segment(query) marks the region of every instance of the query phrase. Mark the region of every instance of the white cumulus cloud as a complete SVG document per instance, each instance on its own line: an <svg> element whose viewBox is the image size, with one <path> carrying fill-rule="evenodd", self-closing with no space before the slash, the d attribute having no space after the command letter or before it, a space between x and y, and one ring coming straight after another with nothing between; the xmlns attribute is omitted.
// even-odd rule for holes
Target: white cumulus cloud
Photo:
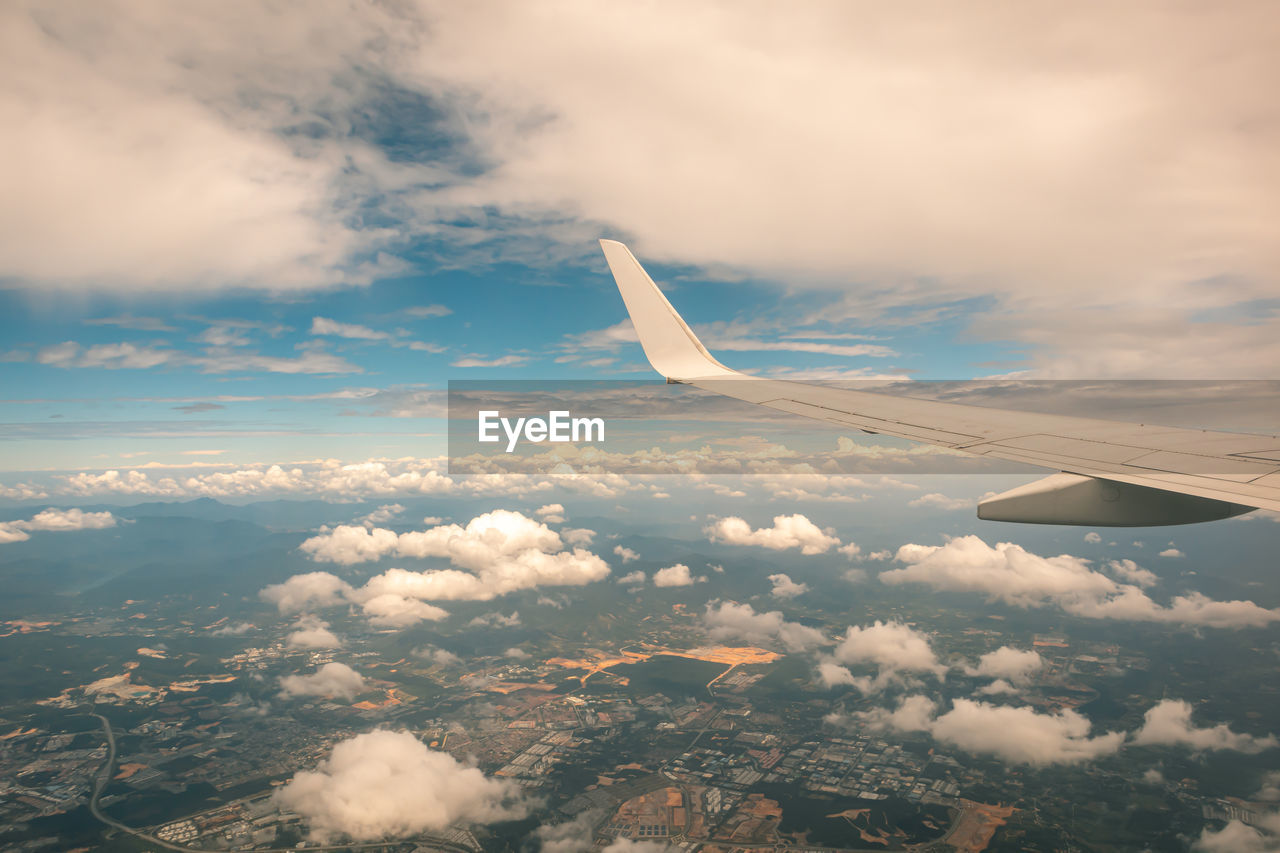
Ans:
<svg viewBox="0 0 1280 853"><path fill-rule="evenodd" d="M798 549L805 555L821 554L841 544L839 539L818 527L804 515L775 516L772 527L754 529L742 518L732 516L718 519L704 529L711 541L734 545L756 546L772 550Z"/></svg>
<svg viewBox="0 0 1280 853"><path fill-rule="evenodd" d="M758 612L749 604L730 602L709 602L704 613L704 623L711 637L719 641L742 640L750 643L767 644L771 642L779 643L790 652L799 652L830 644L830 640L819 630L796 622L787 621L780 611Z"/></svg>
<svg viewBox="0 0 1280 853"><path fill-rule="evenodd" d="M793 581L786 573L778 573L767 576L772 586L770 593L773 597L788 599L797 597L807 592L809 588L807 584Z"/></svg>
<svg viewBox="0 0 1280 853"><path fill-rule="evenodd" d="M1275 736L1258 737L1232 731L1227 724L1219 724L1209 727L1196 727L1191 723L1192 707L1187 701L1166 699L1149 709L1144 716L1144 724L1133 736L1133 743L1140 745L1182 745L1196 751L1227 750L1249 753L1257 753L1280 745Z"/></svg>
<svg viewBox="0 0 1280 853"><path fill-rule="evenodd" d="M288 675L280 678L281 697L313 696L344 699L349 701L367 688L364 677L347 665L339 662L331 662L320 667L316 672L306 675Z"/></svg>
<svg viewBox="0 0 1280 853"><path fill-rule="evenodd" d="M427 830L440 829L458 822L483 823L521 818L530 810L516 785L508 781L485 776L479 769L462 764L447 753L432 750L408 732L380 730L354 736L335 745L330 755L315 770L299 772L273 796L283 809L303 815L316 840L343 838L362 841L408 836Z"/></svg>
<svg viewBox="0 0 1280 853"><path fill-rule="evenodd" d="M688 566L684 564L677 564L657 570L653 576L653 584L658 587L673 587L690 586L696 582Z"/></svg>
<svg viewBox="0 0 1280 853"><path fill-rule="evenodd" d="M1057 606L1068 613L1088 618L1129 620L1227 628L1258 627L1280 620L1280 609L1266 609L1250 601L1215 601L1197 592L1172 598L1167 606L1160 605L1133 583L1121 583L1090 567L1090 560L1068 555L1041 557L1013 543L999 543L993 547L975 535L956 537L942 546L907 544L898 549L897 560L907 566L881 573L880 580L889 584L922 583L941 590L985 593L990 599L1021 607ZM1152 576L1127 561L1115 561L1110 566L1115 573L1142 583L1152 582Z"/></svg>

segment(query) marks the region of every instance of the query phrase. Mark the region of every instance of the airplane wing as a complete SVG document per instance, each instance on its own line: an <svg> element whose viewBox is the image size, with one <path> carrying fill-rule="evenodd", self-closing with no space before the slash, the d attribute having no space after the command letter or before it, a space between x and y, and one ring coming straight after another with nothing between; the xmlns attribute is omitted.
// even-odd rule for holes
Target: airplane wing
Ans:
<svg viewBox="0 0 1280 853"><path fill-rule="evenodd" d="M623 243L601 239L601 245L650 364L670 382L685 384L749 402L838 425L945 447L977 455L1028 463L1060 472L980 502L977 516L990 520L1098 526L1154 526L1214 520L1239 515L1260 508L1280 511L1280 437L1178 428L1006 410L827 387L746 375L720 364L702 344Z"/></svg>

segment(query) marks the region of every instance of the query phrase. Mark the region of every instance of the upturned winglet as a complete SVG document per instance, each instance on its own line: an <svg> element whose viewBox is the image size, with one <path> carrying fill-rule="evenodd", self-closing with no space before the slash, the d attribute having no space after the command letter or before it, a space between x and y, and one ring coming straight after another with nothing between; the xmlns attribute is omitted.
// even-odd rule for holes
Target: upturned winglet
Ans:
<svg viewBox="0 0 1280 853"><path fill-rule="evenodd" d="M648 360L657 372L673 382L703 378L719 378L739 375L715 359L676 311L625 245L617 241L601 239L600 244Z"/></svg>

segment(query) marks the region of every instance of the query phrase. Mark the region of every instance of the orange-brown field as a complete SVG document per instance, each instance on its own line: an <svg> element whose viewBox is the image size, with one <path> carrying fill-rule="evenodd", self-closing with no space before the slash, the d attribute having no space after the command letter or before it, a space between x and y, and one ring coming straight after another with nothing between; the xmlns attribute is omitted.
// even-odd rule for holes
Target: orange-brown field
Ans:
<svg viewBox="0 0 1280 853"><path fill-rule="evenodd" d="M686 650L673 650L660 647L646 647L645 651L621 651L615 653L592 649L586 650L585 658L550 658L547 664L569 669L581 669L586 671L579 678L582 684L593 675L618 665L636 663L661 655L699 660L723 664L731 668L741 665L770 663L780 658L780 654L768 650L752 647L715 646Z"/></svg>
<svg viewBox="0 0 1280 853"><path fill-rule="evenodd" d="M956 825L946 838L946 843L961 853L978 853L985 850L998 828L1006 824L1008 819L1016 810L1011 806L989 805L966 800L962 800L962 813Z"/></svg>

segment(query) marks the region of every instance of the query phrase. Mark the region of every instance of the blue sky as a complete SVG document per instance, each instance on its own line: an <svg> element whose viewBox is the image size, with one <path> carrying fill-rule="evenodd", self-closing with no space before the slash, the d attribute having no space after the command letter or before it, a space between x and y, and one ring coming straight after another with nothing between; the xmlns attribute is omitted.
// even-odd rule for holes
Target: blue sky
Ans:
<svg viewBox="0 0 1280 853"><path fill-rule="evenodd" d="M181 463L216 455L219 461L268 462L294 458L434 455L443 452L440 401L428 393L444 389L450 379L549 379L650 378L652 374L634 341L596 341L592 334L627 322L621 301L602 262L568 266L560 272L508 264L478 271L438 270L363 285L275 298L258 294L169 295L121 298L100 294L68 300L33 298L20 289L2 292L7 441L0 445L0 463L9 470L112 467L136 460ZM704 327L709 342L724 337L740 348L722 355L735 366L762 372L817 371L818 376L894 374L919 378L962 378L987 374L1009 351L998 344L962 339L962 316L904 328L874 329L852 322L826 323L814 318L830 294L787 295L777 282L700 280L686 272L669 292L691 321ZM656 265L654 276L680 272Z"/></svg>
<svg viewBox="0 0 1280 853"><path fill-rule="evenodd" d="M714 3L688 14L660 5L625 5L607 14L570 4L553 11L428 3L389 7L318 4L302 9L172 10L141 17L124 7L7 8L2 23L15 37L0 115L7 127L0 257L0 470L24 472L203 462L230 464L436 455L444 451L438 394L450 379L649 377L595 242L601 235L626 240L715 353L734 367L790 378L1035 376L1053 378L1271 378L1280 359L1276 241L1280 205L1267 183L1279 138L1258 68L1276 60L1255 12L1063 10L1063 27L1029 27L1010 9L977 16L939 11L926 23L900 11L816 4L797 14L744 16ZM1207 22L1227 33L1239 63L1221 64ZM1161 43L1131 38L1159 26ZM1066 34L1091 33L1084 49Z"/></svg>

